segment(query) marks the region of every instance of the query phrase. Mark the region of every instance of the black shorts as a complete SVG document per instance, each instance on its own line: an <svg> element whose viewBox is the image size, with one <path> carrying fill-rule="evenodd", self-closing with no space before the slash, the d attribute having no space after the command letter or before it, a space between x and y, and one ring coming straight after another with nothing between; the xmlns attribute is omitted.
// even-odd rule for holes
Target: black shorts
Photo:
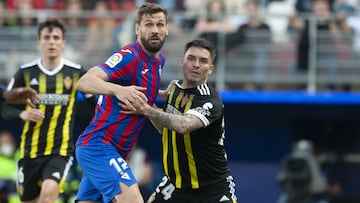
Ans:
<svg viewBox="0 0 360 203"><path fill-rule="evenodd" d="M197 189L183 189L175 188L174 183L173 185L165 175L161 182L156 189L155 194L155 199L151 203L182 203L186 202L197 203L236 203L237 199L235 195L235 184L232 177L230 175L227 179L220 183L212 186L208 186L203 188Z"/></svg>
<svg viewBox="0 0 360 203"><path fill-rule="evenodd" d="M55 181L60 184L64 181L69 170L72 165L73 157L65 157L58 155L52 155L31 159L22 159L18 161L17 171L18 175L17 180L18 193L22 201L29 201L35 199L40 193L42 180L43 181L46 179L51 179Z"/></svg>

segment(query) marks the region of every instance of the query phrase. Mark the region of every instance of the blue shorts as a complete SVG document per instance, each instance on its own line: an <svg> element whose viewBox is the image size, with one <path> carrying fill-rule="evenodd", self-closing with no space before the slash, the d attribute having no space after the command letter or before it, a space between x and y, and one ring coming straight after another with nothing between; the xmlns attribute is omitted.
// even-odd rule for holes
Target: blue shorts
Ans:
<svg viewBox="0 0 360 203"><path fill-rule="evenodd" d="M120 182L124 183L125 185L130 186L136 183L136 180L130 168L126 162L116 150L115 148L110 145L99 145L95 146L76 146L76 158L78 163L82 169L83 173L77 195L77 200L84 200L99 201L107 203L112 201L115 196L121 192L120 186Z"/></svg>

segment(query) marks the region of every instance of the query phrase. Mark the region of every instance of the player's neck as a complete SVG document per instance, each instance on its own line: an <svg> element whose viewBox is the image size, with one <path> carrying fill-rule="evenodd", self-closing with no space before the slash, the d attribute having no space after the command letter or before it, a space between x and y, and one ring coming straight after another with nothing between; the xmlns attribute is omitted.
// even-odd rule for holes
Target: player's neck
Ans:
<svg viewBox="0 0 360 203"><path fill-rule="evenodd" d="M205 82L193 82L184 80L182 84L182 86L184 89L188 89L197 87L198 86L207 83Z"/></svg>
<svg viewBox="0 0 360 203"><path fill-rule="evenodd" d="M60 57L52 58L47 57L49 58L44 57L43 59L42 57L42 64L46 69L51 70L55 69L60 64L61 60L61 59Z"/></svg>

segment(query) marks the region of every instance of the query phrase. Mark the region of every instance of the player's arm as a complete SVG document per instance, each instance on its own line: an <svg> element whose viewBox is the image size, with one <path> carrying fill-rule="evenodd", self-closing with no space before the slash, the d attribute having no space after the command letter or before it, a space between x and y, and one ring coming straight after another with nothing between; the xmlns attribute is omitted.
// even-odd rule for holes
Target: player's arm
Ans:
<svg viewBox="0 0 360 203"><path fill-rule="evenodd" d="M139 103L141 104L147 101L146 96L141 92L147 89L146 88L132 85L133 86L122 86L114 83L108 82L108 77L106 73L102 69L97 66L94 66L86 73L80 78L77 84L77 88L81 91L85 93L93 94L112 95L117 97L121 101L125 104L125 108L134 110L133 103Z"/></svg>
<svg viewBox="0 0 360 203"><path fill-rule="evenodd" d="M177 81L178 80L172 80L169 84L166 89L162 90L160 89L158 92L158 98L166 100L171 88Z"/></svg>
<svg viewBox="0 0 360 203"><path fill-rule="evenodd" d="M33 89L29 87L18 87L7 91L3 89L0 90L1 98L10 104L27 104L32 105L38 101L37 92Z"/></svg>
<svg viewBox="0 0 360 203"><path fill-rule="evenodd" d="M165 127L169 129L173 130L181 134L185 134L201 128L205 126L203 122L200 119L200 118L192 114L184 114L182 115L169 113L165 112L161 109L157 109L152 107L145 111L145 116L149 117L152 122L155 123L157 129L159 129L159 126Z"/></svg>
<svg viewBox="0 0 360 203"><path fill-rule="evenodd" d="M183 115L168 113L163 111L162 109L145 104L144 106L135 106L136 111L124 111L124 113L131 114L135 113L136 114L141 114L147 116L151 121L156 129L161 132L164 127L175 131L182 134L185 134L201 128L205 126L205 125L200 118L193 114L181 114Z"/></svg>

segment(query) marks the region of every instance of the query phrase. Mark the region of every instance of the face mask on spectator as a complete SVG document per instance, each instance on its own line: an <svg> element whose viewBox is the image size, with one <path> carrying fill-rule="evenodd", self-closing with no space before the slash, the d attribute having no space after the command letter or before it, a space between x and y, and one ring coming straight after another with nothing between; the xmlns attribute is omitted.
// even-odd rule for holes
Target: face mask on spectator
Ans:
<svg viewBox="0 0 360 203"><path fill-rule="evenodd" d="M8 157L12 156L15 150L15 146L14 146L10 144L4 144L4 145L0 147L0 151L3 156Z"/></svg>

